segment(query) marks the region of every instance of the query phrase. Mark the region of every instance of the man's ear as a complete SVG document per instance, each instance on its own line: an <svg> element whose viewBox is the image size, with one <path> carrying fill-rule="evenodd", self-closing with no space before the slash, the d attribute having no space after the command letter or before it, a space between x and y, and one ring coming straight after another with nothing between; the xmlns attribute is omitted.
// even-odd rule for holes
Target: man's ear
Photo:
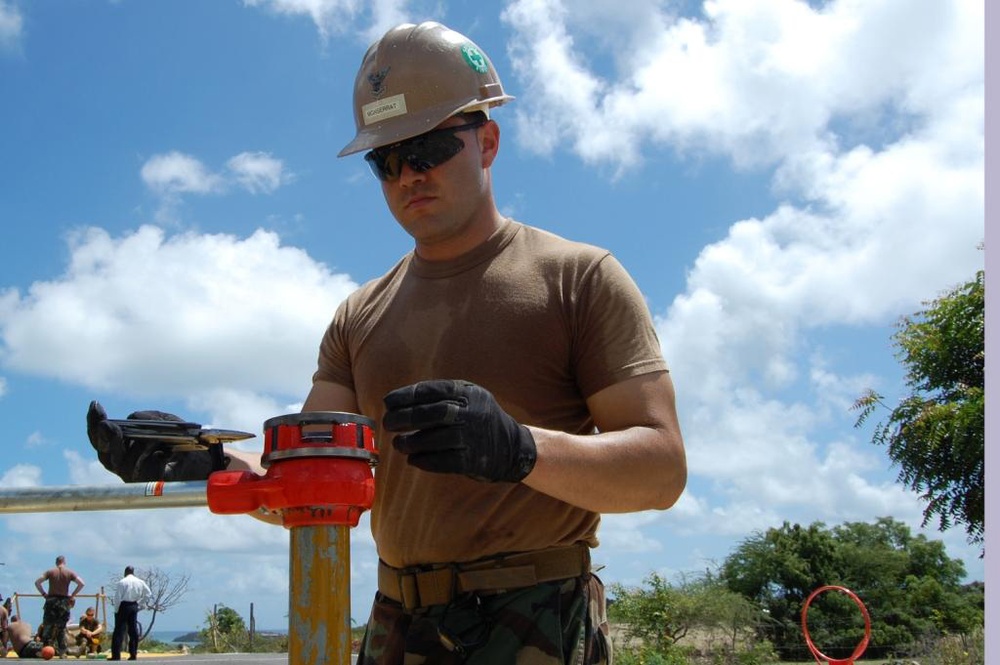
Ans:
<svg viewBox="0 0 1000 665"><path fill-rule="evenodd" d="M500 140L500 131L499 126L494 120L488 120L481 129L479 145L480 145L481 162L484 169L490 167L497 156L499 150Z"/></svg>

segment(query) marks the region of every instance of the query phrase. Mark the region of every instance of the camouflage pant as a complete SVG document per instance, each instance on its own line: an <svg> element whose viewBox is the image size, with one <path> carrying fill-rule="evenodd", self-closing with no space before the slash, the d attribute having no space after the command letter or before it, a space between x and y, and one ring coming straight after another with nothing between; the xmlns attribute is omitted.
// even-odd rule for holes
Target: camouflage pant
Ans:
<svg viewBox="0 0 1000 665"><path fill-rule="evenodd" d="M43 619L40 631L40 636L44 645L53 645L59 657L65 655L67 650L65 629L70 617L70 613L73 602L71 598L60 596L46 598L43 608Z"/></svg>
<svg viewBox="0 0 1000 665"><path fill-rule="evenodd" d="M41 652L44 646L42 643L35 640L31 640L24 644L18 652L18 657L24 659L37 658L41 658Z"/></svg>
<svg viewBox="0 0 1000 665"><path fill-rule="evenodd" d="M397 602L377 593L358 658L358 665L454 665L611 665L612 660L602 583L595 575L547 583L494 595L464 594L448 604L407 612Z"/></svg>

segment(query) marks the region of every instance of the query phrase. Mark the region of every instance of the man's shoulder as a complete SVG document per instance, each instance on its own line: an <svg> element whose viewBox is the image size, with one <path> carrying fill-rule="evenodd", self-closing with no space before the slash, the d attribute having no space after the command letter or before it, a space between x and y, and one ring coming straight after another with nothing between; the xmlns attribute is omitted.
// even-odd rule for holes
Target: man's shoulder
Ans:
<svg viewBox="0 0 1000 665"><path fill-rule="evenodd" d="M515 237L515 243L537 252L548 252L564 256L577 257L581 256L595 258L603 257L611 253L606 249L586 242L570 239L548 230L519 222L511 222L519 227L518 232Z"/></svg>
<svg viewBox="0 0 1000 665"><path fill-rule="evenodd" d="M384 292L387 287L405 273L405 269L412 258L412 254L407 254L401 258L387 271L381 275L365 282L347 296L347 301L358 302L362 302L366 301L374 294Z"/></svg>

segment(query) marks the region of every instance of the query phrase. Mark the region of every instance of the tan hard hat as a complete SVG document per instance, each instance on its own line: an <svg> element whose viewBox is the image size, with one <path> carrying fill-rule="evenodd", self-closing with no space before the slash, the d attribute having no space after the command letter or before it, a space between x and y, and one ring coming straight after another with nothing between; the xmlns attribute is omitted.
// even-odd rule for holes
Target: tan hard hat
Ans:
<svg viewBox="0 0 1000 665"><path fill-rule="evenodd" d="M435 22L424 22L420 24L402 24L391 29L366 52L355 81L353 102L357 133L353 140L339 153L339 157L408 139L433 129L447 118L461 112L497 106L514 98L505 93L491 61L479 47L463 35Z"/></svg>

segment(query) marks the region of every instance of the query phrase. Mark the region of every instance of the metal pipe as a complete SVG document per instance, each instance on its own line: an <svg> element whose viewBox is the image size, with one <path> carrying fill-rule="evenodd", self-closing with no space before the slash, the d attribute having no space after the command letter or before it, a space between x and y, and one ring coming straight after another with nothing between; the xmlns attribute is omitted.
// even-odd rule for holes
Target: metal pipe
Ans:
<svg viewBox="0 0 1000 665"><path fill-rule="evenodd" d="M190 507L207 506L207 481L172 482L154 481L145 483L127 483L103 486L66 486L0 489L0 513L65 512Z"/></svg>
<svg viewBox="0 0 1000 665"><path fill-rule="evenodd" d="M299 526L290 529L289 663L296 665L351 665L350 602L350 552L348 527L344 525L326 526Z"/></svg>

